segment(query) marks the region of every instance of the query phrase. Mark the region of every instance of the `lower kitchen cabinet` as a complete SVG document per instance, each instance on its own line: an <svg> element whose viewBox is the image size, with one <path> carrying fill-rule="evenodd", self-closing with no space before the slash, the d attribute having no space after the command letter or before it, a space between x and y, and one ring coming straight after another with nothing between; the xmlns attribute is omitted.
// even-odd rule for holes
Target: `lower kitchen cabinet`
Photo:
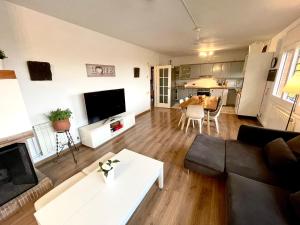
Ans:
<svg viewBox="0 0 300 225"><path fill-rule="evenodd" d="M234 106L236 101L237 93L235 89L229 89L228 91L228 95L226 105L230 106Z"/></svg>
<svg viewBox="0 0 300 225"><path fill-rule="evenodd" d="M210 92L211 96L222 97L223 105L226 105L227 103L228 93L228 89L210 89Z"/></svg>

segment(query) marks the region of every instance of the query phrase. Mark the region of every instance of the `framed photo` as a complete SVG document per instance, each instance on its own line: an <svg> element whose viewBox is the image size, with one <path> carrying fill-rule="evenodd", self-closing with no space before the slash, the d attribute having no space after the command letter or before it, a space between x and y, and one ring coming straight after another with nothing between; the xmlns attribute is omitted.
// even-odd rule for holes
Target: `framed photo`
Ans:
<svg viewBox="0 0 300 225"><path fill-rule="evenodd" d="M139 78L140 74L140 68L136 67L134 67L134 78Z"/></svg>
<svg viewBox="0 0 300 225"><path fill-rule="evenodd" d="M114 65L110 65L92 64L86 64L87 76L90 77L115 77L115 67Z"/></svg>

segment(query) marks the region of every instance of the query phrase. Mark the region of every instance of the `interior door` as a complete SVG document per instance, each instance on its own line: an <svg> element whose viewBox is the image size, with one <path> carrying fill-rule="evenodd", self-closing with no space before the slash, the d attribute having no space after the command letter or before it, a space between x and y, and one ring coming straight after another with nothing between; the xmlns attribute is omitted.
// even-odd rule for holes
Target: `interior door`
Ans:
<svg viewBox="0 0 300 225"><path fill-rule="evenodd" d="M170 108L171 106L171 65L168 65L164 66L156 66L155 72L156 72L156 83L155 85L156 89L156 93L155 100L156 98L155 105L157 107L161 107Z"/></svg>

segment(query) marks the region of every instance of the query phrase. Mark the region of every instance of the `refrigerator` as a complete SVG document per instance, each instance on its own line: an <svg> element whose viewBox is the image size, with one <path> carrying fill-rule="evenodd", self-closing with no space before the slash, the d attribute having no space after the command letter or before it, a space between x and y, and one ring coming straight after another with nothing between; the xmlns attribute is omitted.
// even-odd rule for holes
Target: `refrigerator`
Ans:
<svg viewBox="0 0 300 225"><path fill-rule="evenodd" d="M272 57L273 59L273 53L252 53L247 56L246 59L243 71L244 76L244 80L242 88L240 94L237 98L237 103L235 111L236 111L237 115L244 116L257 117L264 92L267 80L268 72L270 68Z"/></svg>

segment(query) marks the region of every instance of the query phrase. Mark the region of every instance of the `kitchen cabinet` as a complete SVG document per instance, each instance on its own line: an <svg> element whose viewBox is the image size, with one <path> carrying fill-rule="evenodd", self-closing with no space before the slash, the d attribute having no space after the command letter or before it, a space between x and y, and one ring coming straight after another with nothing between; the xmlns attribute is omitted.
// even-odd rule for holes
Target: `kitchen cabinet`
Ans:
<svg viewBox="0 0 300 225"><path fill-rule="evenodd" d="M213 76L218 77L226 78L230 76L230 63L216 63L214 64L213 65Z"/></svg>
<svg viewBox="0 0 300 225"><path fill-rule="evenodd" d="M270 64L273 57L273 53L256 53L254 54L249 54L247 60L244 73L245 79L244 78L238 109L238 115L257 117L264 93L267 78L270 67Z"/></svg>
<svg viewBox="0 0 300 225"><path fill-rule="evenodd" d="M213 72L212 70L213 74L211 75L215 75L213 76L218 77L222 75L222 63L216 63L214 64L213 65Z"/></svg>
<svg viewBox="0 0 300 225"><path fill-rule="evenodd" d="M191 78L199 78L201 74L201 65L197 64L199 65L191 65L190 79Z"/></svg>
<svg viewBox="0 0 300 225"><path fill-rule="evenodd" d="M225 79L226 78L230 77L231 73L231 63L223 63L222 68L222 75Z"/></svg>
<svg viewBox="0 0 300 225"><path fill-rule="evenodd" d="M237 93L235 89L229 89L228 94L227 101L226 105L230 106L234 106L236 102Z"/></svg>
<svg viewBox="0 0 300 225"><path fill-rule="evenodd" d="M209 63L200 64L186 65L182 65L180 66L178 79L180 80L189 79L196 79L202 76L212 76L216 78L224 78L226 79L231 78L235 79L236 78L241 78L243 77L243 73L244 61L233 61L235 62L231 62Z"/></svg>
<svg viewBox="0 0 300 225"><path fill-rule="evenodd" d="M222 97L223 105L226 105L228 93L228 89L210 89L210 92L211 96Z"/></svg>
<svg viewBox="0 0 300 225"><path fill-rule="evenodd" d="M243 70L244 62L233 62L231 63L230 74L230 78L239 78L243 77Z"/></svg>
<svg viewBox="0 0 300 225"><path fill-rule="evenodd" d="M191 66L189 65L182 65L180 66L179 79L189 79L190 77L191 70Z"/></svg>
<svg viewBox="0 0 300 225"><path fill-rule="evenodd" d="M206 64L200 64L200 75L203 76L212 75L213 73L213 64L209 64L210 63Z"/></svg>

